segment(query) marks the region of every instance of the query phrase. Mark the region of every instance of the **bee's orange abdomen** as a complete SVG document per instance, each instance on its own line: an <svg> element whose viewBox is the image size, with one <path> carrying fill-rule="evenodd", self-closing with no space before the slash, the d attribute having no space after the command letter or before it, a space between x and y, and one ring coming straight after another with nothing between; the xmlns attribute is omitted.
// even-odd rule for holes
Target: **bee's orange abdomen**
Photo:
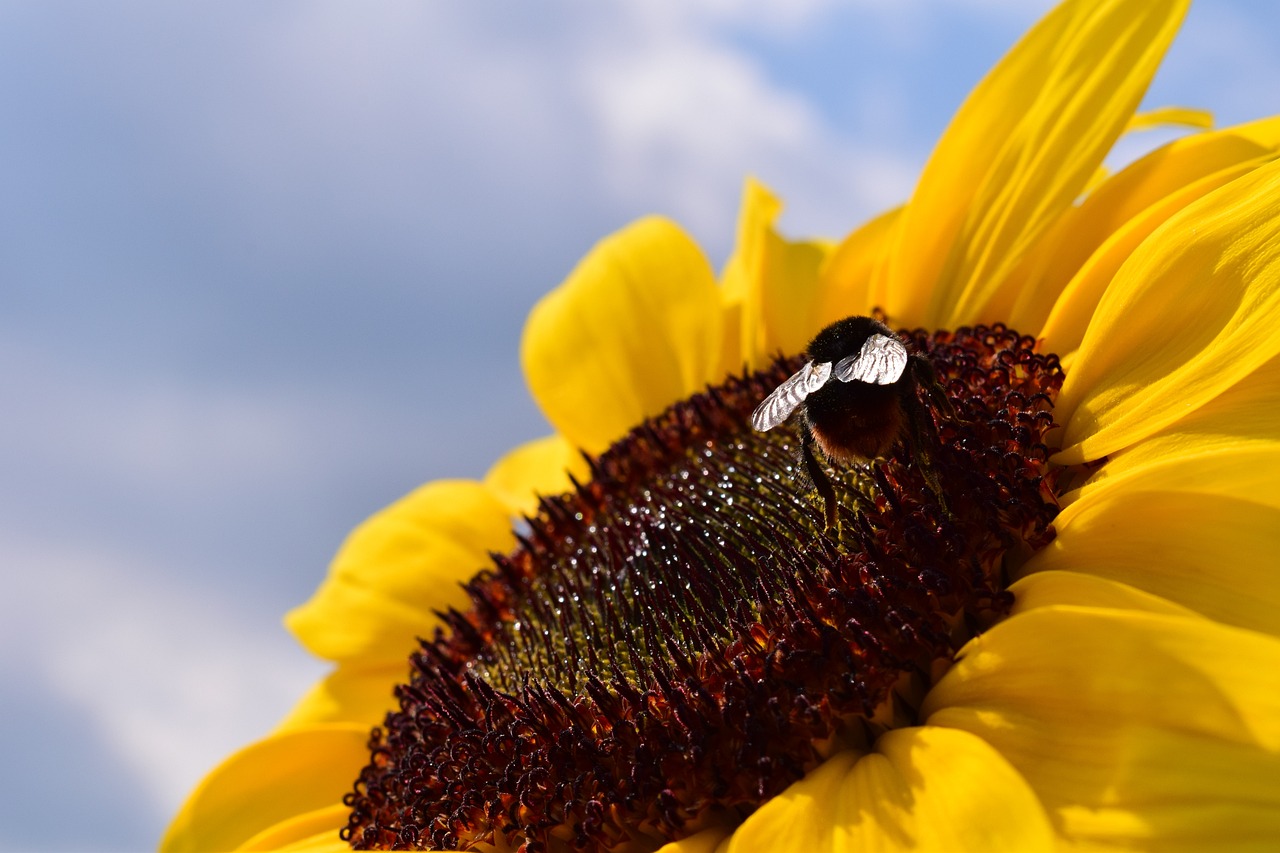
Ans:
<svg viewBox="0 0 1280 853"><path fill-rule="evenodd" d="M808 398L805 411L806 419L817 444L824 456L833 462L846 464L867 461L888 454L902 432L906 422L899 389L893 386L878 386L861 383L843 383L833 382Z"/></svg>
<svg viewBox="0 0 1280 853"><path fill-rule="evenodd" d="M868 461L888 454L901 433L904 423L903 410L896 405L850 417L831 424L810 424L816 441L824 456L832 461L847 464Z"/></svg>

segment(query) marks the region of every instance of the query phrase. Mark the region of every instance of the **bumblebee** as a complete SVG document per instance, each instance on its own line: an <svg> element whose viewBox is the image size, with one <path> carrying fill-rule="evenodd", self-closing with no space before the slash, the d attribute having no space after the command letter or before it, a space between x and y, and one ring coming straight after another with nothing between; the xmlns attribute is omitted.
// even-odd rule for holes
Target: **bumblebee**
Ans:
<svg viewBox="0 0 1280 853"><path fill-rule="evenodd" d="M933 404L947 418L954 415L929 361L922 355L910 353L900 338L884 324L867 316L854 316L835 322L818 333L805 350L811 360L769 394L752 413L752 427L765 432L786 421L798 408L801 419L801 456L806 471L823 500L827 529L837 528L837 503L834 488L815 454L814 447L831 463L846 465L865 463L888 454L901 438L920 461L926 480L941 499L941 489L928 465L928 445L937 435L930 409L921 401L918 391L922 389Z"/></svg>

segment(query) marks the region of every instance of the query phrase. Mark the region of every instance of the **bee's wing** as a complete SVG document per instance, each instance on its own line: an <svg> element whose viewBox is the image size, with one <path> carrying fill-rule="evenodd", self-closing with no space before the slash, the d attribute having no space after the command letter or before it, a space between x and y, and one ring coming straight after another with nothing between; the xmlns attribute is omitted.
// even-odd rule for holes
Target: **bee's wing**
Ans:
<svg viewBox="0 0 1280 853"><path fill-rule="evenodd" d="M807 396L822 387L830 377L832 372L832 362L815 363L811 361L778 386L752 413L752 424L757 431L766 431L785 421Z"/></svg>
<svg viewBox="0 0 1280 853"><path fill-rule="evenodd" d="M859 381L869 384L888 385L896 383L901 377L908 362L908 351L898 338L875 333L866 340L858 354L844 358L835 364L834 371L837 378L844 382Z"/></svg>

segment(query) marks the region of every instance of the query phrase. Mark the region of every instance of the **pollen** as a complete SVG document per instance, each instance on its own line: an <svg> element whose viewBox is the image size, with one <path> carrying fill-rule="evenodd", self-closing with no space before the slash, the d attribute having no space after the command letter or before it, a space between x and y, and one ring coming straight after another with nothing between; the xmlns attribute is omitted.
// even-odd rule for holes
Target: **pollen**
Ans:
<svg viewBox="0 0 1280 853"><path fill-rule="evenodd" d="M824 506L799 461L801 437L791 423L764 434L750 428L755 406L805 362L799 356L707 389L641 425L591 464L591 477L569 494L546 498L521 530L519 546L469 582L470 608L443 613L444 625L414 653L410 679L396 689L400 706L371 737L371 759L345 800L352 813L342 836L357 848L516 849L527 851L651 850L710 825L733 825L840 749L866 749L888 728L916 724L918 702L964 642L1002 617L1013 601L1005 589L1009 567L1052 540L1060 472L1049 466L1045 441L1063 374L1056 356L1037 353L1033 340L999 325L933 333L902 333L909 346L930 361L953 412L932 412L935 429L928 447L900 440L885 459L827 470L838 499L836 527L824 524Z"/></svg>

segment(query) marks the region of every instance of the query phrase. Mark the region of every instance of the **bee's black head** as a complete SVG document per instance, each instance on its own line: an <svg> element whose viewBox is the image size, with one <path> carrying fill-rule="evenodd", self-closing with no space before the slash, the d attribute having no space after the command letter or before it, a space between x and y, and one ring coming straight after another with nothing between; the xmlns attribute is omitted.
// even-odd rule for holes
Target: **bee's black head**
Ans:
<svg viewBox="0 0 1280 853"><path fill-rule="evenodd" d="M853 316L838 321L826 327L816 335L808 345L807 353L815 363L836 362L850 355L858 353L862 346L872 335L879 334L891 337L896 337L895 333L882 323L870 317L864 316Z"/></svg>

